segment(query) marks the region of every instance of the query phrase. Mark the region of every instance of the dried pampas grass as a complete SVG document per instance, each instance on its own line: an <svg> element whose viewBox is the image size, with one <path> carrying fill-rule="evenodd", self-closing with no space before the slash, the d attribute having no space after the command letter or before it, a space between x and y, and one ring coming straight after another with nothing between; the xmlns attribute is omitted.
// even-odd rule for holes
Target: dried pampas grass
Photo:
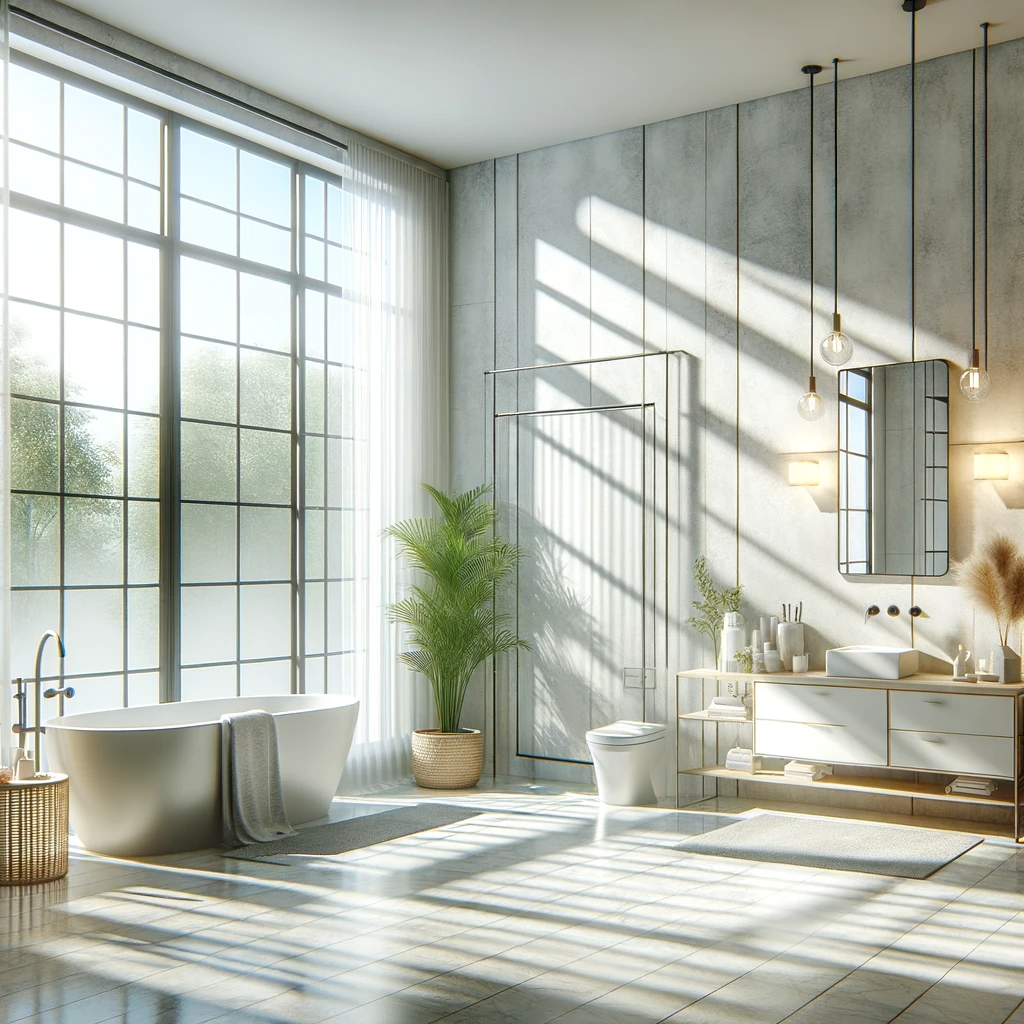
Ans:
<svg viewBox="0 0 1024 1024"><path fill-rule="evenodd" d="M1001 534L986 542L980 551L955 567L955 577L977 604L991 612L996 620L1001 644L1007 645L1011 628L1024 619L1024 555L1013 541Z"/></svg>

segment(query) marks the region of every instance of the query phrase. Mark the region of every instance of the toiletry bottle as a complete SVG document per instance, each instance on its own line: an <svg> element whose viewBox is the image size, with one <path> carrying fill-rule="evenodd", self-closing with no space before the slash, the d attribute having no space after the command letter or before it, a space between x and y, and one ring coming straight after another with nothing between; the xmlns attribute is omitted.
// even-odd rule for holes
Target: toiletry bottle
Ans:
<svg viewBox="0 0 1024 1024"><path fill-rule="evenodd" d="M730 612L725 614L721 642L721 655L722 671L731 672L742 672L742 667L736 659L736 654L744 648L745 634L743 616L737 612Z"/></svg>
<svg viewBox="0 0 1024 1024"><path fill-rule="evenodd" d="M966 651L965 656L965 674L967 678L976 677L976 670L974 660L970 651Z"/></svg>
<svg viewBox="0 0 1024 1024"><path fill-rule="evenodd" d="M953 678L956 680L965 680L967 675L966 664L967 654L963 644L959 644L957 654L953 662Z"/></svg>

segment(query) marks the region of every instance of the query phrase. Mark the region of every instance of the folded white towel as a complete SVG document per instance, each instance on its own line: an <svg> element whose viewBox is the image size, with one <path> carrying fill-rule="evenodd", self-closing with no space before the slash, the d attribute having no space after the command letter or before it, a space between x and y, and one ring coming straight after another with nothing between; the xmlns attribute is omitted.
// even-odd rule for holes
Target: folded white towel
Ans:
<svg viewBox="0 0 1024 1024"><path fill-rule="evenodd" d="M709 718L738 721L744 721L749 719L745 709L741 708L731 709L726 709L711 707L706 711Z"/></svg>
<svg viewBox="0 0 1024 1024"><path fill-rule="evenodd" d="M719 695L712 698L711 705L723 707L744 707L742 698L737 696L727 695Z"/></svg>
<svg viewBox="0 0 1024 1024"><path fill-rule="evenodd" d="M802 779L818 780L826 775L832 774L832 767L824 764L795 761L791 761L784 766L784 776Z"/></svg>

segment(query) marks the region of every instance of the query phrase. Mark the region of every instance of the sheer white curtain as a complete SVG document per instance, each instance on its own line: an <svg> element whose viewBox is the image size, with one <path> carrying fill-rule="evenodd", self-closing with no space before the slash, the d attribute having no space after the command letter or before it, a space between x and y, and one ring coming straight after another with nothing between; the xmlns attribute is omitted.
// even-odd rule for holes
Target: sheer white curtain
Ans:
<svg viewBox="0 0 1024 1024"><path fill-rule="evenodd" d="M10 10L8 0L0 0L0 73L2 77L2 160L0 166L2 177L2 207L0 211L2 276L0 280L0 318L2 322L0 329L0 686L4 691L0 697L0 764L7 764L12 737L12 704L10 680L10 588L11 578L10 555L10 454L11 448L9 380L8 303L8 225L9 195L8 172L8 74Z"/></svg>
<svg viewBox="0 0 1024 1024"><path fill-rule="evenodd" d="M344 688L360 699L359 721L343 784L345 791L364 791L405 777L409 770L409 736L413 729L432 725L433 713L428 683L396 661L402 643L399 629L387 621L386 608L408 585L408 575L396 558L393 543L381 535L384 528L404 518L431 514L423 482L446 488L448 479L448 183L398 159L354 143L349 152L352 174L348 193L353 251L346 280L348 329L362 374L354 394L356 449L351 490L357 507L354 553L354 669Z"/></svg>

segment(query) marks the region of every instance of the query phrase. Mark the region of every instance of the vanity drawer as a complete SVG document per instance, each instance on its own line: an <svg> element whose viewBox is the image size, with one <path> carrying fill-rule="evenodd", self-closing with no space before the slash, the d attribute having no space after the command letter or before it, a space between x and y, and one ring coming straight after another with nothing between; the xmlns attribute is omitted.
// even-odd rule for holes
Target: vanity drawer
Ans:
<svg viewBox="0 0 1024 1024"><path fill-rule="evenodd" d="M755 686L755 712L758 719L783 722L843 725L861 732L879 732L883 735L888 726L886 690L837 686L757 682Z"/></svg>
<svg viewBox="0 0 1024 1024"><path fill-rule="evenodd" d="M949 773L1001 777L1013 777L1013 738L930 732L893 730L890 734L891 766Z"/></svg>
<svg viewBox="0 0 1024 1024"><path fill-rule="evenodd" d="M890 693L891 707L891 729L965 734L994 737L1013 737L1014 698L982 695L950 694L892 689Z"/></svg>
<svg viewBox="0 0 1024 1024"><path fill-rule="evenodd" d="M884 716L876 728L856 729L840 724L803 723L762 720L759 715L755 723L755 754L811 761L879 766L885 766L888 760L887 737Z"/></svg>

